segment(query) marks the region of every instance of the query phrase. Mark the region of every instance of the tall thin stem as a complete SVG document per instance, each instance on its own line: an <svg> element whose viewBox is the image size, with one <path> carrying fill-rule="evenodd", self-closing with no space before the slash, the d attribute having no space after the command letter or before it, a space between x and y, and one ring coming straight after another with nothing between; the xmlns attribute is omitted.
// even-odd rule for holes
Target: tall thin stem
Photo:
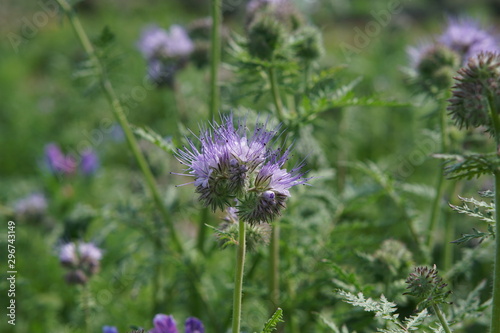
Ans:
<svg viewBox="0 0 500 333"><path fill-rule="evenodd" d="M279 272L280 250L279 252L280 234L280 223L278 219L273 224L270 247L270 260L269 290L271 301L271 314L279 303L280 293ZM276 115L282 123L285 119L285 115L277 81L276 72L274 67L270 67L268 70L268 77L274 104L276 111ZM282 136L282 140L285 141L285 136Z"/></svg>
<svg viewBox="0 0 500 333"><path fill-rule="evenodd" d="M446 333L450 333L452 332L445 318L438 305L434 304L432 306L434 311L438 317L439 320L443 328Z"/></svg>
<svg viewBox="0 0 500 333"><path fill-rule="evenodd" d="M441 209L441 201L443 196L444 190L444 177L443 173L441 169L439 169L438 177L436 185L436 192L432 207L428 230L426 245L431 252L434 245L434 239L436 226L440 215ZM441 141L440 149L440 153L447 153L448 147L448 140L447 121L446 106L448 102L448 94L441 99L441 101L438 112L439 112L439 126Z"/></svg>
<svg viewBox="0 0 500 333"><path fill-rule="evenodd" d="M101 86L108 100L112 107L113 114L123 130L129 147L141 170L158 209L169 230L170 236L173 244L180 253L184 252L183 246L178 237L169 213L166 209L160 195L153 175L141 151L127 119L121 103L117 96L111 83L108 78L104 67L97 55L93 46L78 18L71 7L66 0L56 0L66 14L75 33L93 65L97 71Z"/></svg>
<svg viewBox="0 0 500 333"><path fill-rule="evenodd" d="M212 16L211 45L210 74L210 97L209 120L213 120L219 109L220 101L220 91L218 83L218 71L221 58L221 28L222 6L221 0L212 0L211 16Z"/></svg>
<svg viewBox="0 0 500 333"><path fill-rule="evenodd" d="M500 170L496 169L494 173L495 181L495 227L495 255L494 264L493 287L493 294L492 311L490 333L500 333L500 254L500 238L498 234L500 223ZM498 155L500 155L500 122L493 92L488 91L488 99L492 122L494 129L494 133L496 141L496 150Z"/></svg>
<svg viewBox="0 0 500 333"><path fill-rule="evenodd" d="M279 88L276 75L276 71L274 67L270 67L267 73L269 78L269 82L271 87L271 92L276 110L278 119L282 122L285 120L285 116L283 106L282 100L279 92Z"/></svg>
<svg viewBox="0 0 500 333"><path fill-rule="evenodd" d="M90 291L89 282L88 282L82 286L81 293L81 299L84 316L85 330L86 333L88 333L92 332L90 316Z"/></svg>
<svg viewBox="0 0 500 333"><path fill-rule="evenodd" d="M232 329L232 333L240 333L241 312L242 296L242 290L244 267L245 255L246 247L245 222L241 220L238 222L239 226L238 245L236 251L236 266L234 287L233 302L233 314Z"/></svg>

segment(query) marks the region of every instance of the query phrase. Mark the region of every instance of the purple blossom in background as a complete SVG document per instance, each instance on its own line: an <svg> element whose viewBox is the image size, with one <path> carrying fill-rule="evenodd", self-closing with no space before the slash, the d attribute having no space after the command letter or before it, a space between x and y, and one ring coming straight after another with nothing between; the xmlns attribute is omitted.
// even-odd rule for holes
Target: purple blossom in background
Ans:
<svg viewBox="0 0 500 333"><path fill-rule="evenodd" d="M156 26L150 26L144 29L137 44L139 50L148 61L152 59L157 59L180 58L189 56L194 49L194 44L189 37L185 29L178 25L172 25L169 32Z"/></svg>
<svg viewBox="0 0 500 333"><path fill-rule="evenodd" d="M87 176L93 175L97 170L99 167L99 159L97 155L93 150L89 149L82 154L81 158L80 167L83 174Z"/></svg>
<svg viewBox="0 0 500 333"><path fill-rule="evenodd" d="M168 316L164 314L156 314L153 320L154 328L149 331L149 333L178 333L177 329L175 320L174 320L173 316Z"/></svg>
<svg viewBox="0 0 500 333"><path fill-rule="evenodd" d="M443 34L439 36L438 41L444 45L459 53L463 58L463 62L466 63L469 58L483 51L489 51L494 52L500 50L499 41L498 37L494 36L489 32L481 28L477 22L469 18L464 18L460 19L454 18L449 18L448 26Z"/></svg>
<svg viewBox="0 0 500 333"><path fill-rule="evenodd" d="M14 211L17 216L39 216L45 213L48 204L46 199L44 195L40 193L34 193L30 195L17 201L14 205Z"/></svg>
<svg viewBox="0 0 500 333"><path fill-rule="evenodd" d="M102 331L102 333L118 333L118 331L116 327L112 326L103 326Z"/></svg>
<svg viewBox="0 0 500 333"><path fill-rule="evenodd" d="M192 317L191 317L187 319L185 323L185 333L204 333L205 329L204 330L204 326L200 320L196 318Z"/></svg>
<svg viewBox="0 0 500 333"><path fill-rule="evenodd" d="M148 76L151 81L156 83L159 85L163 85L172 86L173 84L177 67L175 64L164 64L161 60L157 59L152 59L148 61L148 66L147 70Z"/></svg>
<svg viewBox="0 0 500 333"><path fill-rule="evenodd" d="M76 253L76 248L74 243L66 243L60 247L59 254L59 259L62 264L68 266L72 266L77 264L78 259Z"/></svg>
<svg viewBox="0 0 500 333"><path fill-rule="evenodd" d="M81 259L86 261L93 262L97 262L101 260L102 258L102 251L92 243L79 243L78 247L78 251Z"/></svg>
<svg viewBox="0 0 500 333"><path fill-rule="evenodd" d="M45 161L49 169L53 173L59 173L67 175L73 174L76 170L76 163L74 159L69 156L65 156L57 145L53 143L49 143L45 148Z"/></svg>
<svg viewBox="0 0 500 333"><path fill-rule="evenodd" d="M410 63L410 67L416 70L426 54L433 50L436 46L431 42L421 42L420 44L416 46L412 46L407 48L407 53L409 57Z"/></svg>

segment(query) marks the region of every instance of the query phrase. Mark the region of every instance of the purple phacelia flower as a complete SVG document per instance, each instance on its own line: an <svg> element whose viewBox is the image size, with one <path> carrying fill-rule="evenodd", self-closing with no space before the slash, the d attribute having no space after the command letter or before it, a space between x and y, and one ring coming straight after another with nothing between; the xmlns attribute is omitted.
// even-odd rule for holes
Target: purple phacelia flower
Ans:
<svg viewBox="0 0 500 333"><path fill-rule="evenodd" d="M450 17L448 25L444 33L438 37L438 41L444 45L459 53L462 57L463 63L466 63L469 58L483 51L495 52L500 50L498 37L483 29L480 26L477 22L469 18L463 18L459 19Z"/></svg>
<svg viewBox="0 0 500 333"><path fill-rule="evenodd" d="M118 331L116 327L112 326L103 326L102 331L102 333L118 333Z"/></svg>
<svg viewBox="0 0 500 333"><path fill-rule="evenodd" d="M51 172L55 174L56 173L62 174L69 175L74 173L76 169L76 163L74 159L69 156L65 156L60 149L56 144L50 143L45 148L45 160L48 167Z"/></svg>
<svg viewBox="0 0 500 333"><path fill-rule="evenodd" d="M101 249L100 249L92 243L79 243L78 248L79 255L81 260L87 261L90 262L99 262L102 258L102 253Z"/></svg>
<svg viewBox="0 0 500 333"><path fill-rule="evenodd" d="M185 323L185 333L204 333L205 329L203 324L199 319L192 317L189 318L188 317Z"/></svg>
<svg viewBox="0 0 500 333"><path fill-rule="evenodd" d="M39 217L44 214L47 208L47 201L44 195L40 193L34 193L30 195L17 201L14 206L14 209L16 216L35 217Z"/></svg>
<svg viewBox="0 0 500 333"><path fill-rule="evenodd" d="M174 316L168 316L164 314L156 314L153 320L154 328L149 331L149 333L177 333L178 331L176 325L176 323L173 317Z"/></svg>
<svg viewBox="0 0 500 333"><path fill-rule="evenodd" d="M97 155L93 150L89 149L85 151L84 151L81 157L81 160L80 165L81 171L84 175L89 176L95 174L95 173L99 167L99 159Z"/></svg>
<svg viewBox="0 0 500 333"><path fill-rule="evenodd" d="M156 26L151 26L145 29L141 35L140 39L136 46L147 60L154 59L160 59L181 58L189 56L194 49L194 44L189 37L185 29L178 25L172 25L169 31L163 29Z"/></svg>
<svg viewBox="0 0 500 333"><path fill-rule="evenodd" d="M233 115L222 117L222 124L212 123L210 126L211 130L203 129L199 137L201 148L188 139L189 146L177 151L177 157L180 162L187 167L185 174L178 174L196 178L190 184L194 184L203 204L210 207L214 210L232 206L234 199L238 200L238 216L248 222L253 223L272 220L281 210L285 205L286 198L290 196L289 188L299 184L305 184L308 179L303 178L304 173L300 172L302 164L289 172L283 167L289 156L289 149L282 153L282 149L273 150L270 146L279 133L277 127L273 130L266 130L267 123L257 123L253 133L249 135L245 120L240 120L234 126Z"/></svg>
<svg viewBox="0 0 500 333"><path fill-rule="evenodd" d="M78 259L77 255L76 254L76 247L74 243L66 243L60 247L59 254L59 259L61 263L65 266L73 266L77 265Z"/></svg>

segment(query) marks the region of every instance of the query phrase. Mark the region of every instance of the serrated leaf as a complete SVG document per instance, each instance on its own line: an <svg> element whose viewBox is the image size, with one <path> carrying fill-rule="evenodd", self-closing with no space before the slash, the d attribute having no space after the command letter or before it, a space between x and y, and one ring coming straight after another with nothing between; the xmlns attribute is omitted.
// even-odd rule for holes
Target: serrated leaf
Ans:
<svg viewBox="0 0 500 333"><path fill-rule="evenodd" d="M279 307L265 325L261 333L270 333L275 330L276 330L276 326L281 322L285 322L283 320L283 310Z"/></svg>
<svg viewBox="0 0 500 333"><path fill-rule="evenodd" d="M449 179L469 179L476 178L482 175L489 174L493 174L500 166L500 160L496 154L480 154L462 155L440 154L435 154L434 157L436 158L445 160L444 167L444 174Z"/></svg>
<svg viewBox="0 0 500 333"><path fill-rule="evenodd" d="M143 127L131 126L134 133L140 137L152 143L160 148L166 152L171 153L175 152L175 148L172 142L166 140L149 127Z"/></svg>

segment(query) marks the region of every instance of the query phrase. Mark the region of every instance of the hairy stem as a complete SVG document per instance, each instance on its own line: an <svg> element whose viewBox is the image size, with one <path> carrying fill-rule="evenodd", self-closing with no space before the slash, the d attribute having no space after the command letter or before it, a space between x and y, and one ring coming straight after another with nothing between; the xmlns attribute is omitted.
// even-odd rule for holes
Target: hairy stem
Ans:
<svg viewBox="0 0 500 333"><path fill-rule="evenodd" d="M219 108L220 102L220 92L218 82L218 71L221 58L221 28L222 6L221 0L212 0L211 16L212 16L211 45L210 74L210 97L209 120L213 120Z"/></svg>
<svg viewBox="0 0 500 333"><path fill-rule="evenodd" d="M236 251L236 266L234 287L233 302L233 314L232 329L232 333L240 333L241 312L242 296L242 290L244 267L245 256L246 246L245 228L246 226L244 221L240 220L239 224L238 245Z"/></svg>
<svg viewBox="0 0 500 333"><path fill-rule="evenodd" d="M98 73L99 80L102 88L108 100L112 107L113 114L123 130L129 147L139 166L143 174L150 191L153 197L155 203L169 229L171 239L173 244L181 254L183 251L183 247L178 237L169 213L166 209L160 195L153 175L140 149L137 141L132 131L121 103L117 96L111 83L108 78L104 67L97 55L93 46L78 18L72 8L66 0L56 0L67 16L74 31L90 60L94 65Z"/></svg>
<svg viewBox="0 0 500 333"><path fill-rule="evenodd" d="M434 311L438 317L439 320L443 328L446 333L450 333L452 332L445 318L438 305L434 304L432 306Z"/></svg>

